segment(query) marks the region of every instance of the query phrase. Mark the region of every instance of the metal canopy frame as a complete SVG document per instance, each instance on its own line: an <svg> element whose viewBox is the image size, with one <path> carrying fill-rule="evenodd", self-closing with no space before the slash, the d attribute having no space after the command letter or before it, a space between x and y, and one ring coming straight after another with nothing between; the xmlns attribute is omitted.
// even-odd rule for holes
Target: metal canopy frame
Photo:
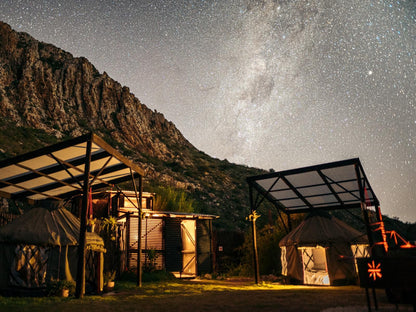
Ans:
<svg viewBox="0 0 416 312"><path fill-rule="evenodd" d="M95 134L85 135L5 160L0 161L0 196L7 198L19 200L26 200L32 204L39 200L48 199L62 200L70 198L83 192L83 183L86 170L86 163L88 151L88 145L91 144L91 159L89 163L89 187L93 191L132 179L130 170L134 171L134 179L144 175L144 170L126 158Z"/></svg>
<svg viewBox="0 0 416 312"><path fill-rule="evenodd" d="M302 213L309 212L314 209L326 210L360 208L364 198L368 206L378 206L379 202L366 176L360 161L358 158L318 165L260 175L246 178L250 188L256 190L258 194L251 206L254 211L261 203L265 198L280 210L288 215L295 213Z"/></svg>
<svg viewBox="0 0 416 312"><path fill-rule="evenodd" d="M78 195L82 194L81 224L79 238L79 252L76 291L76 297L83 297L85 290L85 242L89 193L93 191L107 187L113 187L115 184L131 180L135 189L138 204L139 218L139 227L141 224L142 181L144 170L110 146L102 139L93 133L85 135L46 147L18 156L0 161L0 196L10 199L26 201L32 204L45 199L66 200ZM141 286L141 262L138 260L138 285ZM139 179L139 193L136 187L135 179ZM142 248L139 240L139 250Z"/></svg>
<svg viewBox="0 0 416 312"><path fill-rule="evenodd" d="M256 283L259 283L259 274L255 227L256 211L265 199L275 206L280 217L280 211L287 215L287 226L283 223L288 233L291 229L290 214L305 213L321 210L351 209L360 208L363 214L370 246L374 245L367 207L373 206L377 211L377 217L381 216L379 202L367 178L359 158L350 159L295 169L269 173L246 178L249 188L252 227L253 231L253 242L255 273ZM256 196L254 196L254 190L256 190Z"/></svg>

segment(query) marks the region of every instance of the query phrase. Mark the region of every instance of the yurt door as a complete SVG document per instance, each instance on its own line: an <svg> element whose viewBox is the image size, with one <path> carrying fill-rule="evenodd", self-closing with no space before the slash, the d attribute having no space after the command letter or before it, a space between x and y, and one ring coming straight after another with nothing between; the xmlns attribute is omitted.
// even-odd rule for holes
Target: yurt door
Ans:
<svg viewBox="0 0 416 312"><path fill-rule="evenodd" d="M181 227L182 247L183 245L182 253L183 265L181 274L183 278L187 276L191 277L196 276L196 220L183 220L181 223Z"/></svg>
<svg viewBox="0 0 416 312"><path fill-rule="evenodd" d="M329 277L328 273L326 257L326 249L321 247L314 247L310 248L302 248L302 260L303 264L304 284L311 285L330 285Z"/></svg>

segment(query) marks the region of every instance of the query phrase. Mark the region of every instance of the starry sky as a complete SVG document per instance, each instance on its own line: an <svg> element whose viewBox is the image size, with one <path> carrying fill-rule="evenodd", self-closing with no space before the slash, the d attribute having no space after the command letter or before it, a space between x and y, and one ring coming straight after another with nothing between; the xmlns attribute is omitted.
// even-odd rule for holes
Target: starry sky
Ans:
<svg viewBox="0 0 416 312"><path fill-rule="evenodd" d="M297 1L261 0L87 0L0 0L0 19L17 31L25 31L39 40L53 44L77 56L87 57L101 72L106 71L112 78L127 86L148 107L162 113L177 126L187 139L199 149L214 157L241 164L277 171L356 157L360 158L372 186L381 203L382 213L410 223L416 220L416 0L350 0L301 0Z"/></svg>

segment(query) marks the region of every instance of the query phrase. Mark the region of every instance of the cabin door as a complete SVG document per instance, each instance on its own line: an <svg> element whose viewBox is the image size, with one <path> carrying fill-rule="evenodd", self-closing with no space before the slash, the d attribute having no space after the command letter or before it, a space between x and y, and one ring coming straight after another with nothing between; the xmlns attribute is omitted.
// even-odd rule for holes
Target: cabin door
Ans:
<svg viewBox="0 0 416 312"><path fill-rule="evenodd" d="M182 260L183 264L181 273L181 277L193 277L197 275L196 268L196 220L182 220L181 223L182 252Z"/></svg>

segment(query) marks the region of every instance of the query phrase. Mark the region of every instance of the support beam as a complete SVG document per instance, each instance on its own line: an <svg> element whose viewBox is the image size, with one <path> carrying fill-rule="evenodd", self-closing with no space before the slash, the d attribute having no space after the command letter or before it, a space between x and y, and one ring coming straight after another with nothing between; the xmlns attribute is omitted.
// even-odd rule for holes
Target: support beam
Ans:
<svg viewBox="0 0 416 312"><path fill-rule="evenodd" d="M289 225L288 223L288 227L287 227L283 218L281 214L279 209L276 209L279 217L281 221L283 226L286 233L287 235L290 231L289 229ZM289 216L288 217L289 219Z"/></svg>
<svg viewBox="0 0 416 312"><path fill-rule="evenodd" d="M142 242L141 238L142 228L142 190L143 188L142 177L140 174L139 179L139 194L138 194L136 185L133 173L131 169L130 168L130 172L132 177L132 181L134 188L138 209L138 238L137 259L137 285L138 287L142 287L142 265L141 258Z"/></svg>
<svg viewBox="0 0 416 312"><path fill-rule="evenodd" d="M88 139L86 149L85 166L84 175L83 192L80 228L79 238L78 255L78 261L76 281L76 292L75 294L76 298L83 298L85 291L85 265L86 243L86 235L87 215L89 196L89 179L91 158L92 142Z"/></svg>
<svg viewBox="0 0 416 312"><path fill-rule="evenodd" d="M341 199L338 194L334 189L331 184L330 182L329 184L328 178L323 174L321 170L317 170L317 172L321 178L324 182L325 184L339 203L342 208L344 205L343 201Z"/></svg>
<svg viewBox="0 0 416 312"><path fill-rule="evenodd" d="M360 169L357 164L354 164L355 168L357 179L360 197L361 205L361 209L365 223L366 227L367 235L371 249L374 245L374 244L372 232L369 219L367 207L365 199L364 190L364 186L362 183L362 178L360 173Z"/></svg>
<svg viewBox="0 0 416 312"><path fill-rule="evenodd" d="M256 211L257 207L259 207L264 200L269 193L270 195L270 193L273 188L277 183L279 181L280 177L277 177L276 179L269 188L266 192L266 195L263 195L263 196L260 201L257 201L257 198L254 205L256 207L255 209ZM261 194L259 191L257 194Z"/></svg>
<svg viewBox="0 0 416 312"><path fill-rule="evenodd" d="M281 178L284 183L296 194L298 198L302 200L305 204L307 206L311 209L313 208L311 204L309 202L288 180L285 176L282 176Z"/></svg>
<svg viewBox="0 0 416 312"><path fill-rule="evenodd" d="M142 265L141 258L142 242L141 238L142 228L142 200L143 184L142 177L140 174L139 181L139 228L138 226L139 236L138 247L139 251L138 258L138 277L139 281L138 282L138 286L141 287L142 285Z"/></svg>

